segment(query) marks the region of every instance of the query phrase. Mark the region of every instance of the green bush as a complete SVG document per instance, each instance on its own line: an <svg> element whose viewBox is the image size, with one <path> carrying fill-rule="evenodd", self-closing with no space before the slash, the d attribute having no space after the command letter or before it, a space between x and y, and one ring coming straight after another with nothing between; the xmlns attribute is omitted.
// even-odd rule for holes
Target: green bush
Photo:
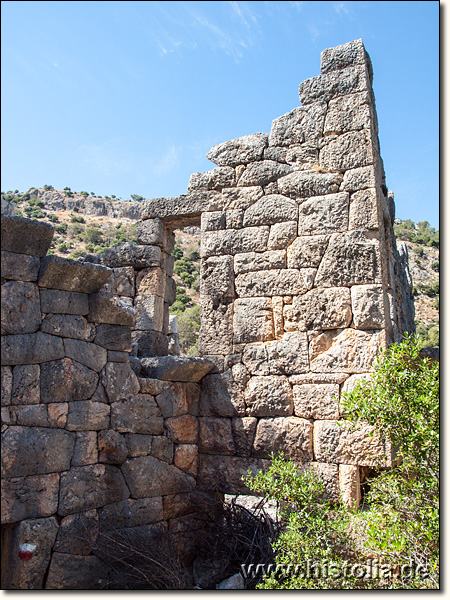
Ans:
<svg viewBox="0 0 450 600"><path fill-rule="evenodd" d="M64 234L67 233L68 227L67 223L63 222L55 227L55 231L60 234Z"/></svg>
<svg viewBox="0 0 450 600"><path fill-rule="evenodd" d="M81 216L71 215L70 222L73 223L85 223L85 219ZM73 209L75 212L76 207Z"/></svg>
<svg viewBox="0 0 450 600"><path fill-rule="evenodd" d="M190 308L180 313L177 319L178 330L181 352L187 355L194 355L198 354L198 338L200 327L200 307L196 304Z"/></svg>

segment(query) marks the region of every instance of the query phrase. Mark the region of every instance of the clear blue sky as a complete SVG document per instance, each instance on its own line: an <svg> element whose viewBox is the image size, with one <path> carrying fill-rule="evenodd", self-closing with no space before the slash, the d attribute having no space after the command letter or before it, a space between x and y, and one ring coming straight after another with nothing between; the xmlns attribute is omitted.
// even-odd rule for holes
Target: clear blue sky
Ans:
<svg viewBox="0 0 450 600"><path fill-rule="evenodd" d="M204 155L215 144L247 134L270 131L272 120L299 105L297 84L320 73L320 51L361 37L373 61L375 94L379 120L381 149L389 188L394 191L398 218L427 221L439 228L439 1L374 1L238 2L6 1L2 5L2 189L26 191L30 186L51 186L127 198L136 193L147 198L185 194L191 173L215 168Z"/></svg>

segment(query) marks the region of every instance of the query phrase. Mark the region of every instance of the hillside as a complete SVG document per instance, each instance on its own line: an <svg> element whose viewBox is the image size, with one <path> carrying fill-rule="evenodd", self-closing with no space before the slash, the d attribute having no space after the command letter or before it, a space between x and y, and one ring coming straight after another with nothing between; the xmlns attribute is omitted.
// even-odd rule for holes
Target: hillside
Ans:
<svg viewBox="0 0 450 600"><path fill-rule="evenodd" d="M75 259L89 253L99 254L117 242L136 241L135 224L139 217L141 196L133 195L131 200L126 201L113 197L102 197L84 192L74 192L68 188L62 191L53 189L51 185L41 188L32 188L26 192L12 191L2 192L2 198L14 204L17 215L51 222L55 227L55 234L49 253ZM394 227L397 239L405 242L408 248L410 273L413 279L417 330L424 346L439 346L439 231L435 231L425 220L416 224L409 220L396 219ZM170 311L178 316L179 328L183 353L197 353L196 341L200 324L199 307L199 282L200 260L199 251L200 229L192 226L176 231L175 260L175 279L177 283L177 298Z"/></svg>

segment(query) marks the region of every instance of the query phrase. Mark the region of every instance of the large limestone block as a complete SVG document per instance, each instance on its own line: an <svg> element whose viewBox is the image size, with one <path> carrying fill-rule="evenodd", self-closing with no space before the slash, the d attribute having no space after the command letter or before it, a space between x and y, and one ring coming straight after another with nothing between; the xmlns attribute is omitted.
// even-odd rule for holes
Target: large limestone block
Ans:
<svg viewBox="0 0 450 600"><path fill-rule="evenodd" d="M73 455L71 463L71 467L91 465L98 462L98 456L97 433L96 431L81 431L76 433L75 443Z"/></svg>
<svg viewBox="0 0 450 600"><path fill-rule="evenodd" d="M73 467L69 472L61 474L59 505L59 514L63 516L101 507L108 504L124 500L130 495L121 472L118 467L111 465L98 464L79 467Z"/></svg>
<svg viewBox="0 0 450 600"><path fill-rule="evenodd" d="M206 212L202 213L201 218L201 231L216 231L226 229L226 213L222 211L215 211L211 212Z"/></svg>
<svg viewBox="0 0 450 600"><path fill-rule="evenodd" d="M35 283L16 281L8 281L1 286L1 331L2 335L27 333L34 333L39 329L41 322L41 315L40 298L38 288Z"/></svg>
<svg viewBox="0 0 450 600"><path fill-rule="evenodd" d="M306 334L293 332L291 333L285 333L281 339L266 345L269 365L271 375L290 375L307 371L309 367L308 350L308 343Z"/></svg>
<svg viewBox="0 0 450 600"><path fill-rule="evenodd" d="M88 320L92 322L131 326L134 327L136 320L136 310L129 304L119 297L108 294L99 293L89 295L89 315Z"/></svg>
<svg viewBox="0 0 450 600"><path fill-rule="evenodd" d="M54 227L49 223L41 221L32 220L17 216L10 216L2 214L1 219L1 250L39 257L43 257L49 248L54 234Z"/></svg>
<svg viewBox="0 0 450 600"><path fill-rule="evenodd" d="M64 346L61 338L43 333L39 331L35 333L27 334L8 335L2 336L1 343L1 360L3 365L37 364L58 359L64 357Z"/></svg>
<svg viewBox="0 0 450 600"><path fill-rule="evenodd" d="M164 301L163 297L154 295L138 295L134 300L134 305L136 312L136 321L135 328L141 330L152 330L161 332L163 327L164 311Z"/></svg>
<svg viewBox="0 0 450 600"><path fill-rule="evenodd" d="M214 368L214 364L209 360L202 357L168 356L163 357L142 358L143 373L147 377L159 379L166 381L191 382L195 383L199 381Z"/></svg>
<svg viewBox="0 0 450 600"><path fill-rule="evenodd" d="M99 372L103 369L107 361L107 350L99 345L85 341L68 338L64 339L64 347L66 356L82 364L92 370Z"/></svg>
<svg viewBox="0 0 450 600"><path fill-rule="evenodd" d="M167 427L168 435L170 440L177 444L196 444L198 440L198 434L199 426L197 418L188 414L168 418L165 423Z"/></svg>
<svg viewBox="0 0 450 600"><path fill-rule="evenodd" d="M348 229L349 215L348 217L349 195L345 192L335 194L331 194L311 198L302 203L299 207L299 213L298 232L299 236L304 236L316 234L325 234L343 232Z"/></svg>
<svg viewBox="0 0 450 600"><path fill-rule="evenodd" d="M322 173L313 171L303 172L296 171L278 180L278 188L280 193L291 198L305 198L338 192L343 176L339 173Z"/></svg>
<svg viewBox="0 0 450 600"><path fill-rule="evenodd" d="M2 407L11 405L12 400L13 373L13 372L11 367L5 366L1 366L1 405ZM38 397L35 402L24 402L27 403L35 403L39 401ZM35 387L39 388L38 387L35 383Z"/></svg>
<svg viewBox="0 0 450 600"><path fill-rule="evenodd" d="M332 136L325 138L327 142L325 146L319 151L319 164L323 169L338 170L344 171L358 167L362 167L374 164L375 160L374 141L372 137L372 133L366 129L362 129L364 130L345 133L338 136Z"/></svg>
<svg viewBox="0 0 450 600"><path fill-rule="evenodd" d="M37 280L40 263L39 259L36 257L24 254L20 254L13 252L1 251L1 273L3 278L10 280L14 280L28 282L33 282Z"/></svg>
<svg viewBox="0 0 450 600"><path fill-rule="evenodd" d="M235 344L259 341L266 341L274 339L274 327L272 309L272 304L270 298L239 298L234 303L233 326Z"/></svg>
<svg viewBox="0 0 450 600"><path fill-rule="evenodd" d="M160 219L156 218L154 219L148 219L144 221L138 221L136 224L136 233L138 244L149 245L155 245L164 248L166 247L167 235L167 231L164 222Z"/></svg>
<svg viewBox="0 0 450 600"><path fill-rule="evenodd" d="M58 521L53 517L48 518L26 520L19 523L15 528L12 534L4 567L4 578L2 577L2 588L9 590L39 590L43 589L44 580L51 556L52 549L58 530ZM32 555L30 559L24 561L20 556L23 545L29 545Z"/></svg>
<svg viewBox="0 0 450 600"><path fill-rule="evenodd" d="M287 268L316 268L318 267L327 247L328 243L329 237L325 235L309 235L305 236L297 237L289 247L287 253Z"/></svg>
<svg viewBox="0 0 450 600"><path fill-rule="evenodd" d="M304 463L300 468L298 472L312 472L321 479L324 487L324 497L335 502L340 501L339 476L339 465L313 461Z"/></svg>
<svg viewBox="0 0 450 600"><path fill-rule="evenodd" d="M358 466L341 464L339 467L339 485L342 501L347 508L354 509L358 508L361 500L361 489L360 470Z"/></svg>
<svg viewBox="0 0 450 600"><path fill-rule="evenodd" d="M259 420L253 445L253 451L255 456L262 458L270 458L272 453L277 454L282 452L285 457L297 462L301 463L313 460L313 426L307 419L290 416L291 417L264 418Z"/></svg>
<svg viewBox="0 0 450 600"><path fill-rule="evenodd" d="M266 133L256 133L249 135L240 137L220 144L213 147L206 155L209 160L220 166L235 166L259 160L262 158L263 151L268 142Z"/></svg>
<svg viewBox="0 0 450 600"><path fill-rule="evenodd" d="M262 186L251 186L247 187L241 187L225 188L222 190L222 194L224 205L224 209L229 210L233 210L237 209L241 210L245 210L257 201L263 196L264 192Z"/></svg>
<svg viewBox="0 0 450 600"><path fill-rule="evenodd" d="M293 411L293 402L292 389L286 376L255 376L249 379L247 388L245 392L245 400L248 416L264 417L287 416L292 415Z"/></svg>
<svg viewBox="0 0 450 600"><path fill-rule="evenodd" d="M73 315L86 315L89 311L89 298L87 294L57 290L41 289L40 292L41 307L42 313L51 313Z"/></svg>
<svg viewBox="0 0 450 600"><path fill-rule="evenodd" d="M60 429L53 429L42 427L31 427L11 426L2 434L2 477L19 477L60 472L69 470L74 444L74 434Z"/></svg>
<svg viewBox="0 0 450 600"><path fill-rule="evenodd" d="M315 329L334 329L346 327L350 325L352 318L352 314L350 296L350 289L341 287L339 288L315 288L303 295L294 297L292 304L284 306L284 326L286 331L303 331Z"/></svg>
<svg viewBox="0 0 450 600"><path fill-rule="evenodd" d="M353 329L336 329L319 334L311 340L309 349L311 370L317 372L339 372L362 373L371 371L371 366L379 352L385 349L386 340L384 331L360 331Z"/></svg>
<svg viewBox="0 0 450 600"><path fill-rule="evenodd" d="M93 341L95 334L95 327L92 323L88 323L86 319L80 315L47 314L43 320L41 326L41 331L53 335L87 341Z"/></svg>
<svg viewBox="0 0 450 600"><path fill-rule="evenodd" d="M66 428L70 431L81 431L104 430L108 428L110 424L110 407L106 404L101 402L85 401L74 401L69 404L69 411Z"/></svg>
<svg viewBox="0 0 450 600"><path fill-rule="evenodd" d="M305 384L303 385L293 385L294 415L308 419L339 419L339 384Z"/></svg>
<svg viewBox="0 0 450 600"><path fill-rule="evenodd" d="M235 455L235 449L232 428L232 421L228 418L206 417L199 418L199 452L206 454Z"/></svg>
<svg viewBox="0 0 450 600"><path fill-rule="evenodd" d="M168 336L164 333L151 330L144 331L134 330L131 335L132 339L132 344L137 344L137 357L144 357L165 356L168 354L169 342ZM130 357L129 358L130 364L134 364L134 368L136 368L136 374L140 374L141 364L136 362L136 357Z"/></svg>
<svg viewBox="0 0 450 600"><path fill-rule="evenodd" d="M198 223L203 212L221 210L223 209L223 202L221 192L211 190L193 193L176 197L156 198L143 201L141 218L144 220L158 218L162 220L167 224L172 224L178 227L183 227L187 225Z"/></svg>
<svg viewBox="0 0 450 600"><path fill-rule="evenodd" d="M1 493L1 515L2 523L12 523L32 518L47 517L55 514L58 507L58 498L60 473L52 473L47 475L35 475L28 477L16 477L2 480Z"/></svg>
<svg viewBox="0 0 450 600"><path fill-rule="evenodd" d="M235 284L237 294L241 298L252 298L268 296L268 297L301 294L305 293L313 286L316 269L308 268L302 269L274 269L240 274L236 277Z"/></svg>
<svg viewBox="0 0 450 600"><path fill-rule="evenodd" d="M254 417L238 417L232 419L232 432L235 451L235 455L240 456L247 457L251 456L254 437L255 435L258 419Z"/></svg>
<svg viewBox="0 0 450 600"><path fill-rule="evenodd" d="M207 375L202 382L199 415L204 416L233 417L245 415L244 390L248 380L248 375L245 367L241 364L236 364L223 373Z"/></svg>
<svg viewBox="0 0 450 600"><path fill-rule="evenodd" d="M136 279L136 296L142 296L155 295L164 297L165 293L165 275L163 270L159 267L148 267L150 268L143 269L137 272ZM129 294L129 296L134 296L134 294ZM149 221L145 221L142 223L146 223Z"/></svg>
<svg viewBox="0 0 450 600"><path fill-rule="evenodd" d="M66 402L85 400L91 397L94 393L97 387L98 381L98 377L95 372L80 363L69 358L65 358L60 360L46 362L41 365L40 374L40 395L41 401L45 403Z"/></svg>
<svg viewBox="0 0 450 600"><path fill-rule="evenodd" d="M377 241L367 239L358 231L332 235L328 246L320 265L314 282L316 287L336 287L360 284L372 284L381 282L379 250Z"/></svg>
<svg viewBox="0 0 450 600"><path fill-rule="evenodd" d="M46 583L45 589L54 590L88 590L103 589L108 579L108 575L109 571L106 565L96 557L91 555L87 556L68 554L55 552L52 557Z"/></svg>
<svg viewBox="0 0 450 600"><path fill-rule="evenodd" d="M195 479L174 466L161 461L151 456L144 456L127 460L122 466L122 470L131 493L131 498L147 498L157 496L161 496L192 491L195 487Z"/></svg>
<svg viewBox="0 0 450 600"><path fill-rule="evenodd" d="M120 465L124 462L128 455L128 448L124 436L114 429L110 429L105 431L100 431L98 435L99 463L103 463L116 464Z"/></svg>
<svg viewBox="0 0 450 600"><path fill-rule="evenodd" d="M263 251L267 249L267 242L269 234L269 226L262 226L260 227L249 227L237 230L213 231L206 232L202 235L201 244L201 254L204 259L210 256L232 255L244 252L259 251Z"/></svg>
<svg viewBox="0 0 450 600"><path fill-rule="evenodd" d="M185 383L176 383L174 382L166 389L156 395L156 401L163 417L166 418L176 416L180 416L189 412L189 406L186 387Z"/></svg>
<svg viewBox="0 0 450 600"><path fill-rule="evenodd" d="M137 377L128 363L118 363L108 362L105 366L101 374L101 381L105 389L108 399L111 403L120 400L124 400L130 396L138 393L140 389L140 385Z"/></svg>
<svg viewBox="0 0 450 600"><path fill-rule="evenodd" d="M102 264L108 267L113 268L130 266L139 269L160 265L162 256L161 250L158 246L140 245L130 242L119 243L104 251L101 256Z"/></svg>
<svg viewBox="0 0 450 600"><path fill-rule="evenodd" d="M245 211L243 222L244 227L267 225L272 225L278 222L292 221L297 220L298 214L298 206L296 201L279 194L270 194L263 197Z"/></svg>
<svg viewBox="0 0 450 600"><path fill-rule="evenodd" d="M125 326L109 324L99 324L95 330L95 344L97 344L108 350L117 351L122 351L127 352L131 351L131 330L129 326Z"/></svg>
<svg viewBox="0 0 450 600"><path fill-rule="evenodd" d="M301 144L306 141L315 141L322 137L322 133L327 107L326 102L320 101L305 107L297 107L290 112L274 120L272 123L269 139L270 146L291 146L297 144Z"/></svg>
<svg viewBox="0 0 450 600"><path fill-rule="evenodd" d="M319 151L315 143L306 143L304 144L296 145L289 148L286 153L286 162L293 167L294 170L299 171L305 171L313 169L319 164Z"/></svg>
<svg viewBox="0 0 450 600"><path fill-rule="evenodd" d="M325 121L323 135L340 134L365 128L370 128L372 123L371 100L369 92L364 92L341 97L330 101Z"/></svg>
<svg viewBox="0 0 450 600"><path fill-rule="evenodd" d="M111 427L115 430L122 433L134 433L158 435L163 433L163 419L157 403L151 395L140 394L111 404Z"/></svg>
<svg viewBox="0 0 450 600"><path fill-rule="evenodd" d="M96 510L91 510L79 514L69 515L61 520L54 548L54 552L77 555L90 555L92 546L95 544L99 531L99 518Z"/></svg>
<svg viewBox="0 0 450 600"><path fill-rule="evenodd" d="M71 292L84 293L91 293L96 292L104 285L111 275L111 271L107 268L100 265L88 263L81 263L77 261L60 257L56 255L51 255L42 259L39 274L38 281L39 287L63 290Z"/></svg>
<svg viewBox="0 0 450 600"><path fill-rule="evenodd" d="M362 39L358 39L335 47L324 49L321 54L321 73L326 73L343 69L353 65L359 65L370 64L370 59L365 50Z"/></svg>
<svg viewBox="0 0 450 600"><path fill-rule="evenodd" d="M294 241L297 236L297 231L298 225L297 221L291 221L279 223L276 223L270 227L270 231L267 246L268 250L284 250Z"/></svg>
<svg viewBox="0 0 450 600"><path fill-rule="evenodd" d="M380 228L381 221L380 216L380 203L377 190L374 188L367 189L358 191L352 194L350 199L349 222L349 229L373 229L375 230Z"/></svg>
<svg viewBox="0 0 450 600"><path fill-rule="evenodd" d="M381 182L381 177L373 165L360 167L350 169L345 172L341 185L341 191L345 191L352 192L369 188L376 188Z"/></svg>
<svg viewBox="0 0 450 600"><path fill-rule="evenodd" d="M218 300L228 298L234 298L234 283L233 260L233 256L215 256L201 261L200 284L200 293Z"/></svg>
<svg viewBox="0 0 450 600"><path fill-rule="evenodd" d="M383 287L380 285L362 285L351 287L351 299L354 325L358 329L370 330L383 328L386 324L384 296Z"/></svg>
<svg viewBox="0 0 450 600"><path fill-rule="evenodd" d="M218 190L219 191L225 188L231 187L235 185L236 179L235 169L228 166L221 167L218 167L210 171L204 172L200 172L191 174L188 186L188 194L198 191Z"/></svg>
<svg viewBox="0 0 450 600"><path fill-rule="evenodd" d="M215 490L227 493L249 493L249 490L242 480L243 477L247 477L249 469L253 475L264 468L266 461L259 459L227 456L199 454L199 459L198 480L200 488L210 491Z"/></svg>
<svg viewBox="0 0 450 600"><path fill-rule="evenodd" d="M163 499L157 496L152 498L132 499L130 498L104 507L99 510L99 517L100 527L102 531L109 531L118 528L138 527L152 523L156 523L163 520Z"/></svg>
<svg viewBox="0 0 450 600"><path fill-rule="evenodd" d="M201 355L225 355L232 354L233 348L233 303L228 299L222 302L220 302L208 296L202 296L200 309L201 313L201 326L199 336L199 349Z"/></svg>
<svg viewBox="0 0 450 600"><path fill-rule="evenodd" d="M355 424L348 421L324 420L317 420L314 424L314 451L316 459L321 462L350 464L364 466L390 466L392 462L388 445L384 442L370 425L361 423Z"/></svg>
<svg viewBox="0 0 450 600"><path fill-rule="evenodd" d="M178 444L175 448L174 461L174 465L181 470L195 477L197 475L198 465L198 444Z"/></svg>
<svg viewBox="0 0 450 600"><path fill-rule="evenodd" d="M40 365L17 365L12 372L12 383L10 399L10 403L14 405L34 405L40 402ZM4 382L3 375L3 371L4 367L2 367L2 391ZM5 384L8 382L5 379ZM2 406L4 405L2 400Z"/></svg>
<svg viewBox="0 0 450 600"><path fill-rule="evenodd" d="M303 81L299 86L299 96L302 106L304 106L320 100L325 101L329 101L337 97L364 91L370 89L370 83L369 74L365 65L353 65L335 72L329 72Z"/></svg>
<svg viewBox="0 0 450 600"><path fill-rule="evenodd" d="M284 269L286 266L286 252L283 250L270 250L266 252L247 252L243 254L236 254L234 258L234 271L238 276L242 273L248 273L254 271L264 271L270 269Z"/></svg>
<svg viewBox="0 0 450 600"><path fill-rule="evenodd" d="M269 160L263 160L248 165L243 173L240 177L237 184L238 187L259 186L265 186L292 172L292 167L288 165Z"/></svg>

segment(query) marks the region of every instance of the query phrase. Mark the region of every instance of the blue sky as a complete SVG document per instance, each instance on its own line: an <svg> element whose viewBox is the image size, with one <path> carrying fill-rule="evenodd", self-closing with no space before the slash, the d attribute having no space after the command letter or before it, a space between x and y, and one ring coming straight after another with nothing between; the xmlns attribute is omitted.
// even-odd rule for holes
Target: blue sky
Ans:
<svg viewBox="0 0 450 600"><path fill-rule="evenodd" d="M320 73L320 54L323 49L361 38L372 59L381 148L389 190L394 190L398 218L426 221L439 228L439 1L372 1L236 2L7 1L2 3L2 191L47 185L128 199L134 193L147 198L185 194L191 173L215 168L204 155L215 144L247 134L270 131L272 120L299 105L298 84Z"/></svg>

